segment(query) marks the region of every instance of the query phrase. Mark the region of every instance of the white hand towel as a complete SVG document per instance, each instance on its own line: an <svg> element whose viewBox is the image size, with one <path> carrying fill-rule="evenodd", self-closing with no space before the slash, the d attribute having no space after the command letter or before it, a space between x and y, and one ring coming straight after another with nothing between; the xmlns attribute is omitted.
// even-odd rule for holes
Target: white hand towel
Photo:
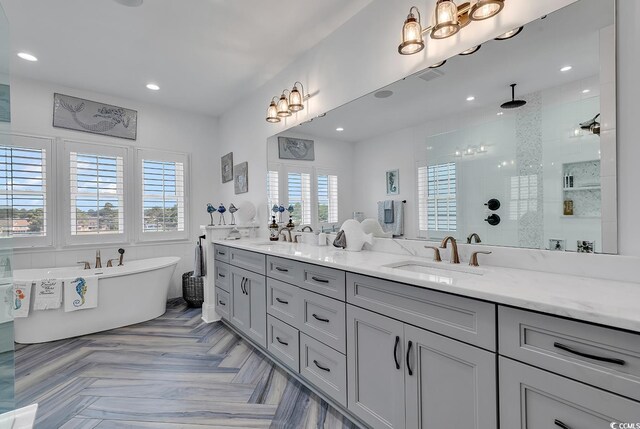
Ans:
<svg viewBox="0 0 640 429"><path fill-rule="evenodd" d="M35 282L34 299L34 303L33 310L41 310L56 309L60 308L62 300L62 281L59 279L42 279Z"/></svg>
<svg viewBox="0 0 640 429"><path fill-rule="evenodd" d="M99 278L96 276L88 276L82 277L77 277L64 279L64 308L65 312L70 312L78 310L94 308L98 307L98 286Z"/></svg>
<svg viewBox="0 0 640 429"><path fill-rule="evenodd" d="M14 281L13 286L13 314L14 318L27 317L29 313L30 300L31 296L32 282L30 281Z"/></svg>

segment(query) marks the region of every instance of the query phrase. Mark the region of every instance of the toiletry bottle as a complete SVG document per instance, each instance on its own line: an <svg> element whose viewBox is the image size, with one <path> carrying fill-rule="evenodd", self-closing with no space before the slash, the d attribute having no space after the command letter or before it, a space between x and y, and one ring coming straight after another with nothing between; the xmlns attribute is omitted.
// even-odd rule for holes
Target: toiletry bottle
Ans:
<svg viewBox="0 0 640 429"><path fill-rule="evenodd" d="M270 225L269 224L270 241L278 241L279 237L278 231L279 229L278 225L276 221L276 215L272 216L272 221Z"/></svg>
<svg viewBox="0 0 640 429"><path fill-rule="evenodd" d="M292 229L295 228L295 224L293 222L292 218L290 217L289 221L286 225L286 228Z"/></svg>

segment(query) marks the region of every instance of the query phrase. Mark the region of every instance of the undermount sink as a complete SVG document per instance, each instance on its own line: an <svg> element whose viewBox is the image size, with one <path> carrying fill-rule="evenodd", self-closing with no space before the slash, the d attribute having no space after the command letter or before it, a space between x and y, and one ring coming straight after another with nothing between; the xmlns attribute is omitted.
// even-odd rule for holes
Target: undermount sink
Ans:
<svg viewBox="0 0 640 429"><path fill-rule="evenodd" d="M259 246L269 246L280 245L291 244L291 243L279 241L270 241L266 242L255 243L252 245Z"/></svg>
<svg viewBox="0 0 640 429"><path fill-rule="evenodd" d="M477 275L484 275L484 271L482 268L459 264L453 264L445 262L412 261L406 261L385 265L385 267L400 270L411 272L427 274L433 274L435 270L452 271Z"/></svg>

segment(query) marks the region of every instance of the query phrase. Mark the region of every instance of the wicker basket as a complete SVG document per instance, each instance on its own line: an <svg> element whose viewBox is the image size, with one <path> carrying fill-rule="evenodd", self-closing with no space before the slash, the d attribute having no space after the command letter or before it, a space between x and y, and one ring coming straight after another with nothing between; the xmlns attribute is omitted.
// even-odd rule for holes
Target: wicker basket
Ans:
<svg viewBox="0 0 640 429"><path fill-rule="evenodd" d="M190 271L182 275L182 283L183 297L189 307L202 307L204 300L204 277L192 277L194 272Z"/></svg>

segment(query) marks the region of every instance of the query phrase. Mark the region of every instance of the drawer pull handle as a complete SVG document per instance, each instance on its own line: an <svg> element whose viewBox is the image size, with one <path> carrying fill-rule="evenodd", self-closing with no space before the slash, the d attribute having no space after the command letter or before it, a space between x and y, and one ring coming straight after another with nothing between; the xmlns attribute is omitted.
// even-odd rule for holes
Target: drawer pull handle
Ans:
<svg viewBox="0 0 640 429"><path fill-rule="evenodd" d="M561 421L557 419L555 419L554 422L555 425L563 429L571 429L570 426L567 425Z"/></svg>
<svg viewBox="0 0 640 429"><path fill-rule="evenodd" d="M329 283L329 280L320 278L315 276L312 276L312 280L313 280L320 283Z"/></svg>
<svg viewBox="0 0 640 429"><path fill-rule="evenodd" d="M315 313L311 315L317 320L323 322L328 323L331 321L328 319L322 318L317 315Z"/></svg>
<svg viewBox="0 0 640 429"><path fill-rule="evenodd" d="M314 364L320 369L324 371L329 372L331 371L330 368L325 367L319 364L317 360L313 360Z"/></svg>
<svg viewBox="0 0 640 429"><path fill-rule="evenodd" d="M245 294L248 295L249 295L248 285L249 287L251 283L250 283L251 281L248 277L245 281Z"/></svg>
<svg viewBox="0 0 640 429"><path fill-rule="evenodd" d="M411 369L410 362L410 355L411 349L413 344L412 341L408 341L408 345L406 357L406 361L408 373L411 377L413 374L413 370Z"/></svg>
<svg viewBox="0 0 640 429"><path fill-rule="evenodd" d="M275 267L276 270L282 272L288 272L289 270L285 268L277 267Z"/></svg>
<svg viewBox="0 0 640 429"><path fill-rule="evenodd" d="M227 276L221 273L219 273L218 276L222 278L224 278Z"/></svg>
<svg viewBox="0 0 640 429"><path fill-rule="evenodd" d="M223 301L219 300L218 303L223 306L227 306L226 305Z"/></svg>
<svg viewBox="0 0 640 429"><path fill-rule="evenodd" d="M249 279L243 277L241 284L241 289L243 293L243 294L248 295L248 292L246 288L246 284L247 284Z"/></svg>
<svg viewBox="0 0 640 429"><path fill-rule="evenodd" d="M280 337L276 337L276 339L279 343L283 345L287 346L290 344L287 342L285 342L280 339Z"/></svg>
<svg viewBox="0 0 640 429"><path fill-rule="evenodd" d="M570 347L558 342L554 342L554 347L579 356L598 361L606 362L623 366L627 363L621 359L598 356L578 351Z"/></svg>
<svg viewBox="0 0 640 429"><path fill-rule="evenodd" d="M219 250L218 254L222 256L226 255L226 253L224 252L220 252Z"/></svg>
<svg viewBox="0 0 640 429"><path fill-rule="evenodd" d="M280 299L281 298L276 298L276 301L283 304L288 305L289 303L288 301Z"/></svg>
<svg viewBox="0 0 640 429"><path fill-rule="evenodd" d="M400 340L400 336L396 336L395 344L394 346L394 350L393 354L396 367L396 369L400 370L400 363L398 360L397 355L397 351Z"/></svg>

